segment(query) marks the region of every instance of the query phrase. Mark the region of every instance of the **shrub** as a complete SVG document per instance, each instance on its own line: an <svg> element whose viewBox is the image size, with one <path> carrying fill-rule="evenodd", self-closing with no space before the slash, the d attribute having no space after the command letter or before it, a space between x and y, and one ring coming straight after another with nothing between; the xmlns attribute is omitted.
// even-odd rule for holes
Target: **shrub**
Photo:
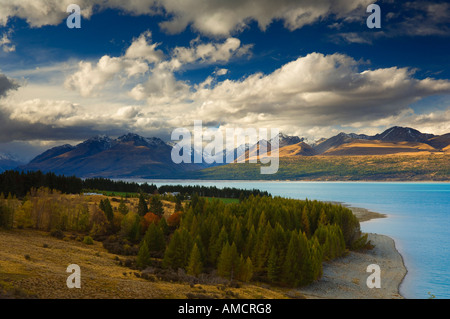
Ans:
<svg viewBox="0 0 450 319"><path fill-rule="evenodd" d="M56 238L59 239L63 239L65 236L63 232L61 230L57 229L52 229L54 230L51 230L50 234L51 236Z"/></svg>
<svg viewBox="0 0 450 319"><path fill-rule="evenodd" d="M85 236L83 240L83 243L87 245L93 245L94 243L93 239L91 239L93 238L89 236Z"/></svg>

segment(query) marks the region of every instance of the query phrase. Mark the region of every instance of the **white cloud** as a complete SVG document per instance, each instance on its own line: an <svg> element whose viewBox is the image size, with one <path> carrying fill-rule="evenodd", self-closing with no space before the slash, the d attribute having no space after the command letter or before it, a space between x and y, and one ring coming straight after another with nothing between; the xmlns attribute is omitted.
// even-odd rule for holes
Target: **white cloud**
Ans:
<svg viewBox="0 0 450 319"><path fill-rule="evenodd" d="M64 18L67 18L68 14L66 11L68 6L75 2L72 0L0 0L0 25L6 26L11 17L18 17L27 21L30 26L35 27L41 27L47 25L57 25L63 22ZM92 11L94 3L92 1L84 0L77 0L77 3L80 7L82 16L88 18L92 15Z"/></svg>
<svg viewBox="0 0 450 319"><path fill-rule="evenodd" d="M241 41L236 38L228 38L222 43L198 43L198 40L192 41L190 47L176 47L172 53L172 58L175 62L180 62L176 65L180 65L196 63L203 63L208 64L228 62L232 57L240 57L249 54L252 47L252 45L241 45Z"/></svg>
<svg viewBox="0 0 450 319"><path fill-rule="evenodd" d="M123 74L129 78L130 77L141 75L149 71L149 65L140 59L129 59L122 57L112 57L105 55L94 65L92 62L80 61L78 70L73 74L68 76L65 81L65 86L66 88L78 91L83 97L85 97L97 94L103 88L106 83Z"/></svg>
<svg viewBox="0 0 450 319"><path fill-rule="evenodd" d="M219 70L215 71L215 73L217 76L221 76L225 75L229 73L229 70L227 69L221 68L223 69L217 69Z"/></svg>
<svg viewBox="0 0 450 319"><path fill-rule="evenodd" d="M135 0L131 1L107 0L77 0L84 18L90 18L94 11L100 11L110 8L119 9L131 14L142 15L165 15L169 20L161 22L161 27L169 33L179 33L191 25L196 30L207 35L226 37L230 36L233 32L246 28L252 21L256 21L261 29L265 30L274 20L282 20L286 28L290 30L295 30L324 18L331 16L338 18L346 17L356 10L367 6L372 0L338 0L334 1L328 0L283 0L279 1L267 0L174 0ZM45 25L58 25L67 17L66 8L74 0L0 0L0 25L6 25L11 17L18 17L24 19L33 27L41 27Z"/></svg>
<svg viewBox="0 0 450 319"><path fill-rule="evenodd" d="M3 35L1 39L0 40L0 47L5 53L14 52L16 49L15 45L14 45L10 39L10 32L6 33L3 33Z"/></svg>
<svg viewBox="0 0 450 319"><path fill-rule="evenodd" d="M147 31L142 34L136 39L135 39L127 50L124 58L137 59L141 59L145 60L149 63L155 63L161 61L164 55L162 51L155 49L160 45L156 43L155 44L151 43L151 31Z"/></svg>
<svg viewBox="0 0 450 319"><path fill-rule="evenodd" d="M339 54L327 55L312 53L291 62L268 75L254 74L240 81L225 80L212 87L201 87L190 96L189 100L194 101L189 105L185 104L183 119L221 119L222 123L253 124L257 122L260 127L266 123L272 127L320 127L334 125L351 125L352 123L373 121L401 114L413 102L430 95L450 93L450 81L427 79L421 80L415 79L411 70L404 68L390 68L359 71L360 64L350 57Z"/></svg>
<svg viewBox="0 0 450 319"><path fill-rule="evenodd" d="M344 17L356 10L365 7L372 2L364 0L345 1L341 0L336 1L322 0L307 1L289 0L276 1L270 0L186 0L182 1L172 0L161 0L157 2L173 19L161 23L161 27L169 33L178 33L190 25L196 30L207 35L227 37L234 32L246 28L252 21L256 21L261 29L265 30L274 20L282 20L286 28L294 30L328 17L332 15L338 18Z"/></svg>
<svg viewBox="0 0 450 319"><path fill-rule="evenodd" d="M124 76L127 78L149 74L147 82L136 84L129 94L133 98L137 100L152 99L168 102L181 99L189 92L188 84L177 80L173 72L178 71L185 65L202 65L219 64L228 62L233 58L237 58L250 54L251 45L242 45L239 39L231 38L219 43L200 43L198 39L191 42L190 47L176 47L165 60L162 51L156 49L159 45L151 43L151 34L148 30L134 40L123 56L117 57L104 56L96 63L84 61L79 62L77 71L67 76L65 83L66 88L77 91L84 97L98 95L101 90L107 83Z"/></svg>
<svg viewBox="0 0 450 319"><path fill-rule="evenodd" d="M32 124L39 123L54 125L57 125L59 121L64 120L76 114L77 106L68 101L56 101L35 99L16 104L10 106L10 119L20 121L24 121Z"/></svg>

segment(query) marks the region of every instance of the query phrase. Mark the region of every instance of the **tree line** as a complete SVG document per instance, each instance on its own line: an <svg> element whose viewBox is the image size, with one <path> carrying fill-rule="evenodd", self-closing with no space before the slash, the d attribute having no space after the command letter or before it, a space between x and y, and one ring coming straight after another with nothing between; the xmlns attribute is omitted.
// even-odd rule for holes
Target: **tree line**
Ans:
<svg viewBox="0 0 450 319"><path fill-rule="evenodd" d="M164 185L159 187L153 184L123 181L119 181L103 178L97 178L81 179L75 176L71 176L57 175L53 173L44 173L37 171L20 172L11 170L0 173L0 193L6 194L11 194L19 198L23 198L30 192L32 188L38 189L43 187L58 191L64 194L80 194L84 191L107 191L127 193L138 193L153 194L157 193L161 194L179 192L183 199L196 193L206 197L239 198L246 198L252 195L271 196L268 192L257 190L258 189L249 190L227 187L222 189L214 186L207 187L203 186Z"/></svg>
<svg viewBox="0 0 450 319"><path fill-rule="evenodd" d="M74 176L69 177L53 174L55 173L43 173L40 171L18 172L20 171L9 170L11 171L6 171L0 174L0 192L6 195L9 194L21 198L25 197L31 190L33 188L38 189L42 187L57 190L65 194L78 194L82 192L83 186L82 180Z"/></svg>

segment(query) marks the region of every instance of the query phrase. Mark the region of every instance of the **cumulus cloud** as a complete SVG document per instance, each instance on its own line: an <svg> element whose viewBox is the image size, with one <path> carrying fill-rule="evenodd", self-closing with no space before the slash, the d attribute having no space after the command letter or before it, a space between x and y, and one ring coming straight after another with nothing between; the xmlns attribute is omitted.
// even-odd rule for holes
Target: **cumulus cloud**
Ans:
<svg viewBox="0 0 450 319"><path fill-rule="evenodd" d="M350 57L342 54L325 55L318 53L312 53L291 62L270 74L255 74L239 81L225 80L212 87L200 87L188 97L191 103L179 105L180 112L184 109L181 121L200 119L221 119L223 124L234 123L238 125L253 125L257 122L259 126L266 124L272 127L320 127L334 125L350 125L356 122L367 122L398 115L408 109L411 103L430 95L450 93L450 81L430 79L421 80L414 78L414 72L406 68L360 69L365 66Z"/></svg>
<svg viewBox="0 0 450 319"><path fill-rule="evenodd" d="M15 90L19 88L19 84L14 80L7 77L3 74L0 74L0 98L5 96L6 95L8 91Z"/></svg>
<svg viewBox="0 0 450 319"><path fill-rule="evenodd" d="M307 1L289 0L276 1L268 0L230 0L226 1L218 0L188 0L184 1L170 0L160 0L156 2L172 19L161 23L161 28L170 33L178 33L190 25L196 30L204 34L215 36L228 36L234 32L245 29L252 21L256 21L261 29L265 30L274 20L281 20L289 30L295 30L319 20L332 16L338 19L349 15L354 11L365 7L372 2L364 0L356 0L350 1L340 0L336 1L322 0Z"/></svg>
<svg viewBox="0 0 450 319"><path fill-rule="evenodd" d="M175 127L191 126L194 120L204 119L215 120L220 119L222 126L235 125L242 127L251 127L257 123L261 127L276 127L285 132L296 132L301 128L310 132L323 133L323 127L337 126L360 127L366 126L377 127L389 124L410 123L419 118L409 113L411 104L428 96L450 93L450 81L429 78L416 80L414 70L396 67L372 69L365 63L343 54L326 55L319 53L308 54L286 64L269 74L256 73L239 80L226 79L218 81L218 75L227 73L225 68L217 70L202 83L196 85L177 79L175 71L168 67L172 60L187 62L192 61L199 61L195 50L191 50L184 58L174 54L172 59L155 64L145 81L136 85L128 94L137 101L145 101L146 105L136 108L131 106L121 109L113 116L116 121L122 118L123 122L139 130L144 130L150 126L168 129ZM170 106L170 113L166 112Z"/></svg>
<svg viewBox="0 0 450 319"><path fill-rule="evenodd" d="M176 98L189 92L187 84L176 79L174 72L179 70L188 65L205 65L225 63L234 58L238 58L250 54L251 45L243 45L238 38L229 38L222 42L216 43L202 43L197 39L191 42L189 47L176 47L166 58L163 52L157 49L159 45L151 42L151 32L146 31L137 38L133 40L123 56L118 57L102 56L97 63L85 61L79 62L78 70L66 78L65 83L66 88L77 91L84 97L95 95L109 82L121 76L128 78L149 73L148 82L138 84L130 91L130 96L137 100L143 100L147 98L164 98L171 95Z"/></svg>
<svg viewBox="0 0 450 319"><path fill-rule="evenodd" d="M14 120L27 122L32 124L41 123L50 125L58 124L59 120L63 120L75 115L77 107L68 101L57 101L47 100L35 99L26 101L11 108L10 119Z"/></svg>
<svg viewBox="0 0 450 319"><path fill-rule="evenodd" d="M107 82L112 80L117 76L123 74L128 77L131 77L144 74L149 70L148 64L139 59L135 60L121 57L112 57L105 55L94 65L92 62L80 61L78 70L73 74L68 76L65 81L65 87L79 92L84 97L90 96L102 89Z"/></svg>
<svg viewBox="0 0 450 319"><path fill-rule="evenodd" d="M29 25L33 27L41 27L47 25L57 25L62 23L63 19L67 18L68 14L66 11L68 6L73 3L73 0L0 0L0 25L6 26L11 17L17 17L26 20ZM82 16L88 19L92 14L93 6L95 2L84 0L78 0L77 3L80 7Z"/></svg>
<svg viewBox="0 0 450 319"><path fill-rule="evenodd" d="M287 29L294 30L331 16L338 18L346 17L356 10L368 5L372 0L338 0L334 1L328 0L308 0L304 1L292 0L275 1L271 0L180 0L143 0L139 1L99 0L90 1L86 0L80 0L76 3L81 7L83 17L88 18L95 12L110 8L122 10L130 14L163 15L169 19L161 23L161 28L170 33L179 33L191 25L193 29L207 35L226 37L230 36L233 32L241 30L248 26L252 21L256 21L262 30L266 29L274 20L281 20ZM0 25L6 25L11 17L18 17L24 19L33 27L40 27L46 25L58 25L67 16L66 9L73 0L0 0Z"/></svg>
<svg viewBox="0 0 450 319"><path fill-rule="evenodd" d="M5 53L14 52L16 49L15 45L13 44L10 38L11 31L3 33L2 38L0 38L0 47Z"/></svg>
<svg viewBox="0 0 450 319"><path fill-rule="evenodd" d="M208 64L228 62L231 58L244 56L249 54L252 47L252 45L241 45L241 41L239 39L231 37L220 43L199 43L197 39L191 42L191 47L177 47L173 50L172 57L172 64L181 65L196 63L201 63Z"/></svg>
<svg viewBox="0 0 450 319"><path fill-rule="evenodd" d="M125 56L126 58L135 59L141 59L145 60L149 63L155 63L161 61L164 55L162 51L155 49L160 45L156 43L152 43L151 37L152 35L150 31L146 31L140 35L137 39L135 39L127 50Z"/></svg>
<svg viewBox="0 0 450 319"><path fill-rule="evenodd" d="M162 16L164 20L160 24L160 28L169 33L179 33L190 27L195 31L208 36L226 38L247 28L251 23L256 22L261 30L265 30L275 21L281 21L288 30L295 30L322 20L330 19L330 26L339 28L348 23L358 23L363 25L367 16L365 8L374 0L281 0L277 1L269 0L149 0L131 1L109 0L78 0L77 4L81 7L81 13L84 18L90 18L94 13L109 9L118 9L128 14L139 15L155 15ZM383 28L384 36L413 35L449 35L448 17L450 13L450 4L443 2L419 1L401 2L397 4L389 0L379 2L382 7L386 4L390 11L385 14L385 24ZM24 19L33 27L38 27L61 24L68 15L66 11L67 7L74 0L0 0L0 26L6 26L11 17L18 17ZM369 40L356 34L341 32L337 37L350 42L365 43ZM373 31L368 37L374 36ZM11 51L13 46L8 47Z"/></svg>

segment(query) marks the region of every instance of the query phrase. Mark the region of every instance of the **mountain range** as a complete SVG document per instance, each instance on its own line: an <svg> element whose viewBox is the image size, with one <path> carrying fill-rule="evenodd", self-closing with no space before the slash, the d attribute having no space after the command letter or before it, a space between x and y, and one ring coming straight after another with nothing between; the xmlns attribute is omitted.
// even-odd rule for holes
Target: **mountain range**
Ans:
<svg viewBox="0 0 450 319"><path fill-rule="evenodd" d="M131 178L182 178L188 176L190 172L197 171L218 164L174 164L171 158L172 142L167 143L158 138L147 138L131 133L115 139L105 136L97 136L89 139L75 146L69 145L64 145L50 149L33 159L30 163L18 167L19 170L40 170L44 172L51 171L58 174L71 175L82 177ZM412 128L398 127L393 127L380 134L372 136L361 134L350 134L342 133L327 139L322 139L314 143L308 144L304 138L279 134L280 157L295 158L295 157L334 156L396 155L439 154L450 154L450 134L440 135L426 134ZM254 145L242 145L231 152L237 154L239 149L245 149L244 155L246 160L257 155L261 141ZM272 141L265 142L270 145Z"/></svg>
<svg viewBox="0 0 450 319"><path fill-rule="evenodd" d="M25 164L24 162L19 159L15 156L10 154L4 153L0 153L0 173L1 173L7 170L14 169L19 166Z"/></svg>

